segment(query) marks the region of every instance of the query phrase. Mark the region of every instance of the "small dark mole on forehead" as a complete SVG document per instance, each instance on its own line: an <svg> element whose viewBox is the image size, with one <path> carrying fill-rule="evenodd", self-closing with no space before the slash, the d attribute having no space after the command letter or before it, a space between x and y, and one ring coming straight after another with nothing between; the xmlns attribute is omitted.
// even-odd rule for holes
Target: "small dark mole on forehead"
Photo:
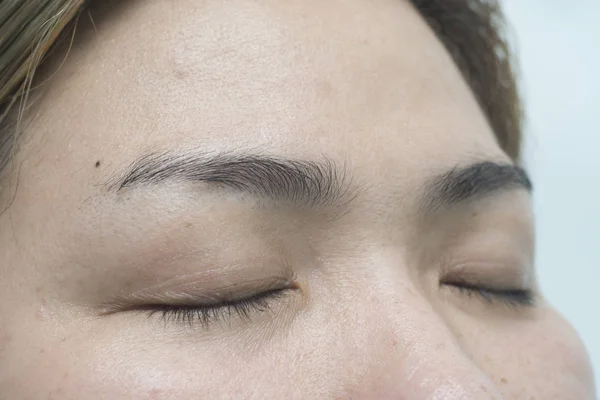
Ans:
<svg viewBox="0 0 600 400"><path fill-rule="evenodd" d="M98 160L95 164L95 167L98 168L101 164L100 160L99 162Z"/></svg>

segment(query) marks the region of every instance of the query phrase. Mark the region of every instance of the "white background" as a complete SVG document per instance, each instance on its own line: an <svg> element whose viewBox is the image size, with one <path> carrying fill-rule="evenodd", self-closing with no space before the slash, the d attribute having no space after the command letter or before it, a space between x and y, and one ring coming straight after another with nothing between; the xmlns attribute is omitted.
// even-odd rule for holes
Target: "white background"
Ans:
<svg viewBox="0 0 600 400"><path fill-rule="evenodd" d="M527 114L525 162L534 179L534 203L538 226L537 262L542 288L549 299L573 324L585 342L595 368L597 387L600 386L600 25L600 0L502 0L506 15L511 25L521 63L522 85Z"/></svg>

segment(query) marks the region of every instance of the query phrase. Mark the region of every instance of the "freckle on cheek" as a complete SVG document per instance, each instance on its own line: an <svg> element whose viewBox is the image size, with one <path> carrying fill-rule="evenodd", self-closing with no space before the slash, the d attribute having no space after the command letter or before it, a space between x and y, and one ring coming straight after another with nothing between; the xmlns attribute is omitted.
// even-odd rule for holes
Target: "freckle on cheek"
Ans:
<svg viewBox="0 0 600 400"><path fill-rule="evenodd" d="M502 379L501 377L501 382L502 384L506 384L508 383L507 379L503 377Z"/></svg>

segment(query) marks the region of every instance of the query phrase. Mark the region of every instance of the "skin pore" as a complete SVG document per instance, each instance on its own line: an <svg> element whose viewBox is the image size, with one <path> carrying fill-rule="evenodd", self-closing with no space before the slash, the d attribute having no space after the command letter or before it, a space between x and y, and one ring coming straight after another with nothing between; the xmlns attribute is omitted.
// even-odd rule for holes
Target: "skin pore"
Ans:
<svg viewBox="0 0 600 400"><path fill-rule="evenodd" d="M0 217L0 394L10 399L252 399L593 399L594 387L586 353L573 329L543 300L535 281L530 181L500 148L476 101L440 42L407 2L395 0L257 1L161 1L133 1L91 10L92 21L83 17L66 61L58 52L39 78L51 77L32 106L22 142L13 164L18 166L18 183L10 207Z"/></svg>

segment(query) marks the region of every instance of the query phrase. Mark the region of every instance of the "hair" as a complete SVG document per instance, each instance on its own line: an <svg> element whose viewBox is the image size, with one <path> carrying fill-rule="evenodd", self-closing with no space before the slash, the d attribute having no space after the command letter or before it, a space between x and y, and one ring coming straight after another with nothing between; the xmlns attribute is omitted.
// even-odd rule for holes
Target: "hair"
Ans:
<svg viewBox="0 0 600 400"><path fill-rule="evenodd" d="M515 64L506 39L503 35L505 26L504 18L497 0L410 0L446 48L469 86L488 121L502 149L514 160L518 160L521 140L522 110L515 77ZM35 72L59 37L69 32L69 27L86 8L88 0L3 0L0 4L0 172L5 169L15 151L25 108L32 86Z"/></svg>

